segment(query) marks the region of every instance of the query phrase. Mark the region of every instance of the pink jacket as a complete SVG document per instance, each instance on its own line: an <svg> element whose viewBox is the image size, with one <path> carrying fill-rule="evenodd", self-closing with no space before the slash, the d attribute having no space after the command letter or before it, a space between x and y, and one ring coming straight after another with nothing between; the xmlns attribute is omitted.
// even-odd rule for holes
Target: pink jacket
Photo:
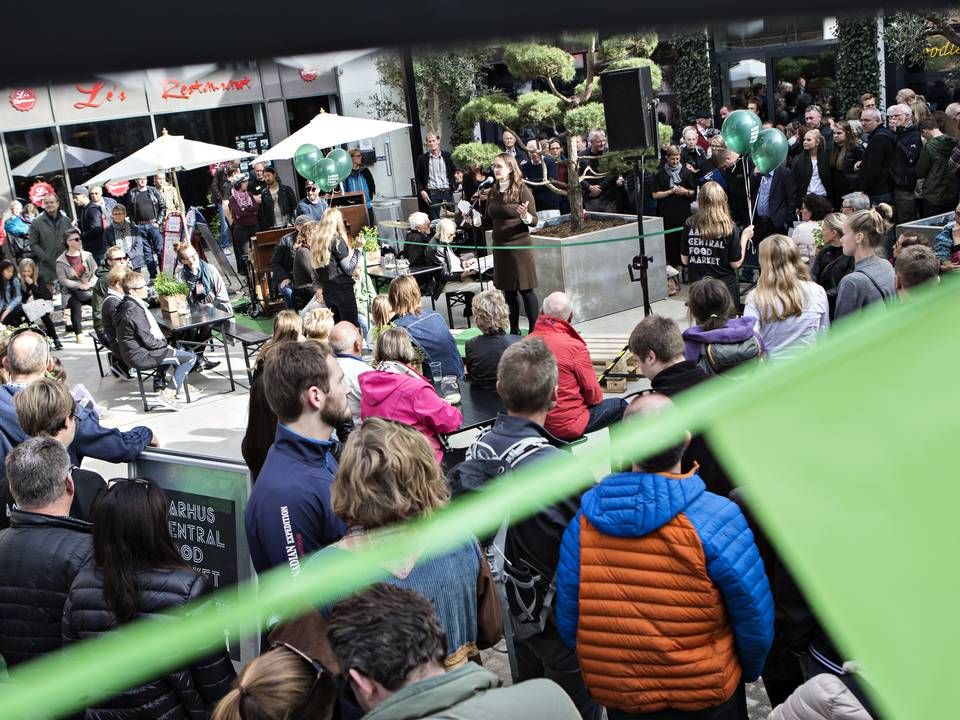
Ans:
<svg viewBox="0 0 960 720"><path fill-rule="evenodd" d="M437 461L442 461L443 453L438 435L452 432L460 428L462 421L461 412L438 395L432 385L421 376L413 376L378 370L373 370L359 376L361 395L361 418L377 417L395 421L412 426L424 434L434 450Z"/></svg>

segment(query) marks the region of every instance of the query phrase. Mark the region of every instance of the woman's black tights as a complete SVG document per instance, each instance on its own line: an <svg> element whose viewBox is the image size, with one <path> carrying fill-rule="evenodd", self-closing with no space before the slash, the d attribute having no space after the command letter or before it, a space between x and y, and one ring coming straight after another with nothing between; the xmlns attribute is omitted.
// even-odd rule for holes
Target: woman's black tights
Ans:
<svg viewBox="0 0 960 720"><path fill-rule="evenodd" d="M524 306L524 310L529 322L529 331L533 331L539 312L539 308L538 301L535 289L519 290L507 290L503 291L509 310L510 333L516 335L520 335L519 324L519 314L520 312L518 294L522 299Z"/></svg>

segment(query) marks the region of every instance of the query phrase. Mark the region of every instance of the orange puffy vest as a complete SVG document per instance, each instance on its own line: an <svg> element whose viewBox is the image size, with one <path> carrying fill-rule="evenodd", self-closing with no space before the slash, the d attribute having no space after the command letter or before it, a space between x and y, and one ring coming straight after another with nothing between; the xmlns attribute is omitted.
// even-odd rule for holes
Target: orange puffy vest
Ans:
<svg viewBox="0 0 960 720"><path fill-rule="evenodd" d="M642 537L625 538L602 534L581 515L579 609L577 651L584 680L593 697L603 705L634 713L650 713L670 708L683 711L696 711L720 705L732 695L740 682L741 670L736 653L734 636L721 594L708 575L701 539L683 512L662 527Z"/></svg>

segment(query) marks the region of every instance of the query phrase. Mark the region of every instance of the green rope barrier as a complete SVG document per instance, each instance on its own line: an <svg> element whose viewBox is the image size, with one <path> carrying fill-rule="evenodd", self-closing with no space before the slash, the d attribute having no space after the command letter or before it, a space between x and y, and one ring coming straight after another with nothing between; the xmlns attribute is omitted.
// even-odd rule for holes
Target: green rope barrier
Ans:
<svg viewBox="0 0 960 720"><path fill-rule="evenodd" d="M571 242L566 242L558 238L558 244L548 245L496 245L491 247L484 245L471 245L445 244L446 247L468 250L475 250L485 248L499 251L506 250L553 249L603 244L633 240L638 240L642 237L647 238L670 234L683 231L683 226L672 228L640 235ZM432 243L404 241L405 245L428 246Z"/></svg>
<svg viewBox="0 0 960 720"><path fill-rule="evenodd" d="M960 282L945 281L942 287L915 292L910 302L894 307L872 307L850 322L842 322L830 335L795 360L756 368L749 382L715 380L688 391L682 404L653 416L618 423L607 444L588 444L577 456L582 465L561 456L508 474L490 484L485 492L459 499L431 517L410 522L391 532L390 541L349 553L318 557L303 564L301 574L292 578L286 566L261 575L258 589L251 583L243 587L245 599L237 600L237 588L228 588L171 614L171 622L153 619L132 623L97 639L81 642L14 668L0 698L0 718L51 718L80 708L193 661L222 639L225 627L249 624L250 617L287 619L332 602L388 574L384 569L413 554L437 555L498 528L504 516L518 521L594 482L582 469L619 456L632 461L663 449L690 431L708 433L724 461L743 469L741 432L754 432L758 422L789 434L802 408L811 428L820 433L828 419L838 437L842 426L848 455L850 447L871 447L871 453L858 453L855 465L879 499L883 494L881 480L893 487L903 486L902 464L928 456L934 459L950 431L956 393L912 393L905 384L889 383L889 358L906 342L910 350L901 361L907 375L960 353L960 334L942 331L951 325L960 294ZM847 404L842 412L813 419L821 400L828 402L861 390L868 393L884 387L894 394L887 413L858 414L860 403ZM780 482L774 468L783 467L782 446L750 447L751 457L764 453L765 473L735 473L739 484L758 492ZM806 471L813 464L825 483L852 483L847 465L832 466L814 452L790 456L789 464L803 476L800 492L812 478ZM902 448L875 439L889 433L890 412L899 417L908 412L917 424L909 457L883 469ZM783 541L777 509L758 504L758 516L779 547ZM777 398L788 391L803 398L804 405L777 405ZM846 640L845 629L829 611L830 630ZM942 716L949 716L949 686L942 684ZM876 685L878 694L896 684L895 673ZM945 624L936 640L943 643L957 634ZM850 576L850 565L839 559L840 578ZM732 427L737 429L725 443L721 432ZM740 425L742 417L752 417L754 425ZM900 537L886 529L892 543ZM836 546L831 542L828 553L836 555ZM845 513L844 523L857 519ZM908 651L903 662L914 663Z"/></svg>

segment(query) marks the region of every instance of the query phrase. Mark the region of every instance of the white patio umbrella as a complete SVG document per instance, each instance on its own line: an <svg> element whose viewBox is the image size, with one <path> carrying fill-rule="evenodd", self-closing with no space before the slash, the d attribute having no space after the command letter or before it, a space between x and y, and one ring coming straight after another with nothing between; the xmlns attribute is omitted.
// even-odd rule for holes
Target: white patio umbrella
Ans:
<svg viewBox="0 0 960 720"><path fill-rule="evenodd" d="M19 176L32 176L63 172L63 165L61 157L61 148L60 144L54 144L20 164L12 169L12 174ZM63 157L66 161L67 169L86 167L102 160L112 157L112 154L68 145L62 145Z"/></svg>
<svg viewBox="0 0 960 720"><path fill-rule="evenodd" d="M766 64L762 61L751 59L746 59L738 62L730 67L729 74L729 78L730 82L737 82L747 80L761 79L765 80L766 76Z"/></svg>
<svg viewBox="0 0 960 720"><path fill-rule="evenodd" d="M192 169L232 160L238 161L252 154L248 152L187 139L182 136L169 135L165 129L161 136L149 144L105 170L84 184L89 185L96 185L115 180L121 180L153 175L160 171L175 171Z"/></svg>
<svg viewBox="0 0 960 720"><path fill-rule="evenodd" d="M292 158L301 145L312 144L322 149L364 139L376 137L393 131L409 127L409 123L400 123L373 119L344 116L333 113L321 112L309 123L258 157L253 162L269 162L275 160Z"/></svg>

